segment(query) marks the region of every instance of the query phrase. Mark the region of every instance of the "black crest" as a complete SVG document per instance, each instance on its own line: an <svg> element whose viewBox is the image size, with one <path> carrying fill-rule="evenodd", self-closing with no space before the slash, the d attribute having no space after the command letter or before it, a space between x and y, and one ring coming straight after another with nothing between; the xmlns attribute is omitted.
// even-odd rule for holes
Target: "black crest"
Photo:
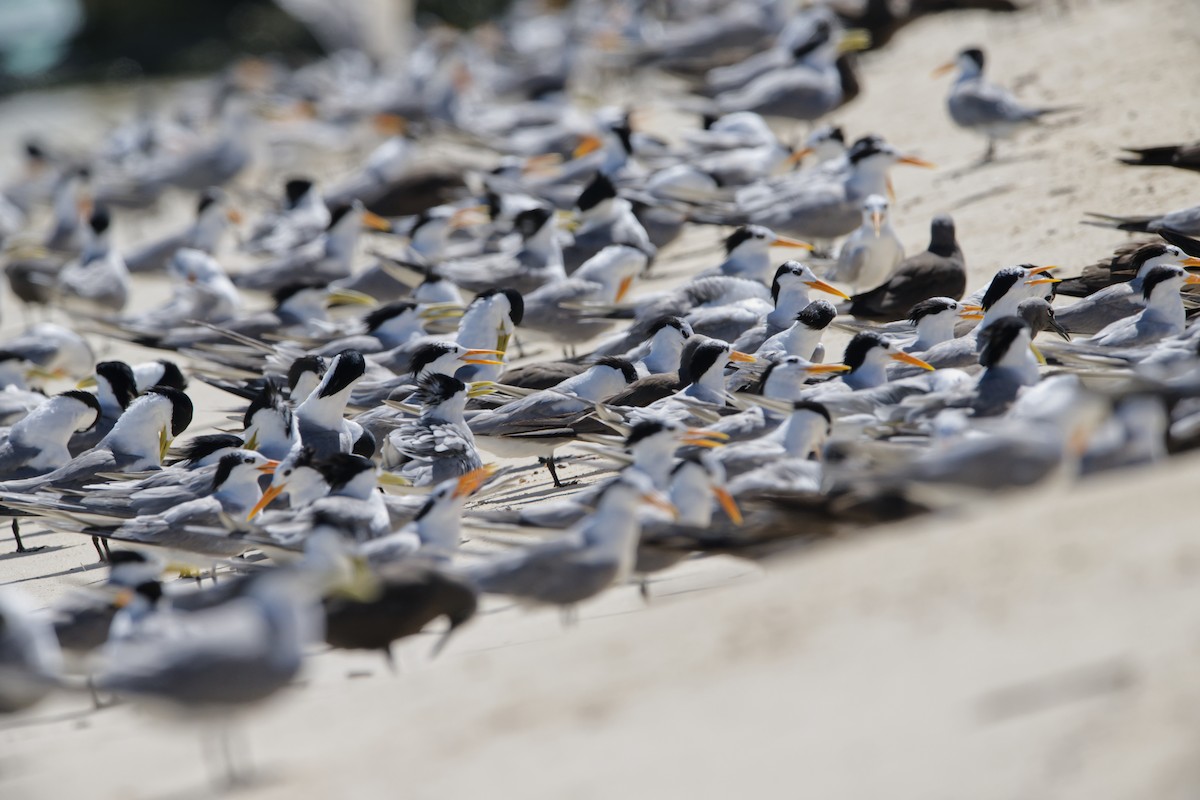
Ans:
<svg viewBox="0 0 1200 800"><path fill-rule="evenodd" d="M165 397L170 401L172 406L171 432L172 438L177 437L190 425L193 418L194 410L192 402L188 396L179 390L164 386L154 386L147 390L147 394L155 394Z"/></svg>

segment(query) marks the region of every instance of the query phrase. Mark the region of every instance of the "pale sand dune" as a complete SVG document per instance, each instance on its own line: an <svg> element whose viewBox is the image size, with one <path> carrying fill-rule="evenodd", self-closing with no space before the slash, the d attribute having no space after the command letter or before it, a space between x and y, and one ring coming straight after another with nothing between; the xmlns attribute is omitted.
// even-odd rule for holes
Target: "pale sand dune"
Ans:
<svg viewBox="0 0 1200 800"><path fill-rule="evenodd" d="M579 627L563 631L556 615L490 604L437 662L428 661L429 636L399 647L406 669L393 678L374 654L322 654L311 660L307 683L249 719L245 730L263 778L243 797L415 797L512 796L548 798L784 796L934 798L1183 798L1197 795L1200 700L1193 665L1200 649L1200 548L1185 514L1200 463L1192 456L1141 473L1123 473L1065 492L979 504L970 510L836 541L760 566L725 558L691 562L661 577L649 607L627 586L583 608ZM1151 145L1199 137L1200 7L1192 0L1092 0L1067 15L1047 11L1012 17L965 15L929 18L900 33L886 51L864 58L866 93L836 119L852 137L873 131L940 164L938 171L896 169L895 224L911 251L925 246L930 216L954 213L975 286L999 266L1026 261L1061 264L1068 275L1123 241L1125 235L1077 225L1085 210L1134 214L1200 202L1200 177L1176 171L1125 169L1113 161L1120 145ZM0 726L0 793L5 797L203 797L207 778L193 731L127 706L92 713L85 698L60 698ZM1080 110L1002 146L998 164L961 174L983 151L983 143L951 127L942 103L947 82L928 78L930 70L969 43L988 49L990 73L1032 103L1080 105ZM47 602L101 577L88 541L53 533L31 541L63 548L27 557L0 556L0 574ZM194 384L198 405L230 404ZM713 237L703 231L679 245L684 251ZM594 470L590 461L565 468L564 477ZM527 488L539 493L548 483L538 471ZM124 358L154 357L150 351L119 349ZM658 98L643 92L638 103L654 108ZM6 331L18 319L6 305Z"/></svg>

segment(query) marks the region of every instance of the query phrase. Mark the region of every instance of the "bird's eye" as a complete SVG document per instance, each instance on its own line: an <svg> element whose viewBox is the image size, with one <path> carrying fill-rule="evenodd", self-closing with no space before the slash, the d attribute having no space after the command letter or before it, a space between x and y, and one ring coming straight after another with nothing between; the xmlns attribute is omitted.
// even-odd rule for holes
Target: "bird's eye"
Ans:
<svg viewBox="0 0 1200 800"><path fill-rule="evenodd" d="M284 472L284 476L286 477L291 475L293 470L289 469Z"/></svg>

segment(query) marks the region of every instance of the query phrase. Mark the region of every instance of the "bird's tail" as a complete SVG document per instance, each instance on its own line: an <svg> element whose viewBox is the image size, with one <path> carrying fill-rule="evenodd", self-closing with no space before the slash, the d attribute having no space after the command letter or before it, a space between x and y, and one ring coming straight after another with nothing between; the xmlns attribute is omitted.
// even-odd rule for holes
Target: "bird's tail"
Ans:
<svg viewBox="0 0 1200 800"><path fill-rule="evenodd" d="M1121 148L1130 155L1119 158L1120 162L1128 165L1141 166L1173 166L1174 158L1178 150L1178 146L1172 145L1159 147L1143 148Z"/></svg>
<svg viewBox="0 0 1200 800"><path fill-rule="evenodd" d="M1132 232L1152 232L1150 225L1158 217L1152 216L1124 217L1102 214L1094 212L1085 212L1085 214L1093 219L1084 220L1082 223L1099 227L1112 228Z"/></svg>

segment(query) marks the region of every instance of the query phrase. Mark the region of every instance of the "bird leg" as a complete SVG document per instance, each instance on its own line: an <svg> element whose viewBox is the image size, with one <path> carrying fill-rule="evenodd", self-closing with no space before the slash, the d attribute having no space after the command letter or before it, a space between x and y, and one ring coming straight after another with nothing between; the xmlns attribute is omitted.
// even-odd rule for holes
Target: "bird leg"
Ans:
<svg viewBox="0 0 1200 800"><path fill-rule="evenodd" d="M566 486L574 485L578 481L570 481L565 483L561 481L557 473L554 456L548 457L539 457L539 463L545 465L553 480L553 485L557 488L562 488Z"/></svg>
<svg viewBox="0 0 1200 800"><path fill-rule="evenodd" d="M104 550L102 550L100 542L100 537L96 536L92 536L92 543L98 555L98 562L103 563L107 560L105 554Z"/></svg>
<svg viewBox="0 0 1200 800"><path fill-rule="evenodd" d="M645 603L649 603L651 599L649 587L650 582L648 575L642 575L639 579L639 593Z"/></svg>
<svg viewBox="0 0 1200 800"><path fill-rule="evenodd" d="M24 547L20 534L18 519L14 518L11 525L12 532L16 542L16 553L30 553L42 550L45 546L28 547Z"/></svg>
<svg viewBox="0 0 1200 800"><path fill-rule="evenodd" d="M394 654L391 647L391 643L389 643L382 648L383 655L391 674L396 675L398 671Z"/></svg>
<svg viewBox="0 0 1200 800"><path fill-rule="evenodd" d="M989 137L988 142L988 147L983 158L981 163L986 164L990 163L994 160L995 154L995 140Z"/></svg>

